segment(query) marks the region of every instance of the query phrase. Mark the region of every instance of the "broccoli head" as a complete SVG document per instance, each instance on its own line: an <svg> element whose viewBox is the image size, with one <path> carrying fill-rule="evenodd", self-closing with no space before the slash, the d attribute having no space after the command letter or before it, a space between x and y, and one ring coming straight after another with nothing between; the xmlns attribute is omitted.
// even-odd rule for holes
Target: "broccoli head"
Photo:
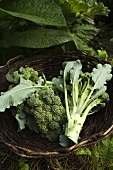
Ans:
<svg viewBox="0 0 113 170"><path fill-rule="evenodd" d="M24 68L22 67L17 71L13 72L12 74L7 76L8 80L13 83L9 86L10 90L12 88L19 83L20 79L20 77L22 77L27 80L32 82L34 86L35 85L39 85L40 86L36 92L31 94L25 101L22 105L18 105L17 107L12 109L13 114L17 120L18 122L19 127L19 131L25 128L25 124L31 130L37 132L35 133L39 133L42 138L46 138L51 141L55 141L58 140L59 136L64 133L64 130L63 125L65 125L67 120L66 117L66 112L65 107L64 107L60 97L56 94L52 88L52 82L46 81L46 79L43 74L43 78L38 77L38 72L33 69L33 68L28 67Z"/></svg>
<svg viewBox="0 0 113 170"><path fill-rule="evenodd" d="M19 70L20 71L14 71L12 74L13 82L14 84L18 84L20 80L20 76L22 76L24 79L32 81L34 83L36 83L38 80L38 72L34 70L34 69L30 67L26 67L26 68L21 67Z"/></svg>
<svg viewBox="0 0 113 170"><path fill-rule="evenodd" d="M27 123L27 125L30 129L34 129L36 132L38 131L40 134L42 138L46 138L51 141L57 141L60 135L64 133L63 125L67 124L66 123L66 118L65 109L61 101L59 96L56 96L52 88L48 87L45 89L39 89L41 90L37 93L33 93L26 101L24 107L24 112L28 115L29 123ZM29 119L29 115L34 117L34 119ZM36 123L37 125L37 130L36 128ZM32 123L29 122L32 121ZM35 129L34 127L35 125Z"/></svg>

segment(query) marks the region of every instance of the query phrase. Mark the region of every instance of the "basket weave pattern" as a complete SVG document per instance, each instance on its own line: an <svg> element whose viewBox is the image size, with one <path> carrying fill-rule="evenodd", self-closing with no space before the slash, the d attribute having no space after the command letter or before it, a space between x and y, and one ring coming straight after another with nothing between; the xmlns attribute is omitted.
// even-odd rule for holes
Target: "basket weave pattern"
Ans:
<svg viewBox="0 0 113 170"><path fill-rule="evenodd" d="M22 132L17 132L17 123L11 113L9 108L4 112L6 113L0 113L0 142L8 146L9 150L10 149L17 154L21 156L31 158L35 158L51 156L63 156L67 154L67 155L79 149L80 148L94 144L108 136L108 135L112 133L113 129L113 106L112 102L113 98L113 78L108 84L108 92L110 96L110 100L106 107L102 109L96 113L87 117L87 119L85 123L82 131L80 135L81 139L80 138L79 144L74 145L70 147L64 148L60 146L58 142L49 142L49 141L45 139L41 139L39 135L34 132L32 132L27 128L21 131ZM59 71L61 70L63 60L64 61L70 61L75 60L79 58L82 61L83 65L83 70L85 71L89 71L94 67L95 67L98 62L104 64L105 62L92 57L86 56L77 55L77 54L73 52L74 53L70 53L62 55L47 54L28 57L18 56L8 61L6 65L1 67L0 68L0 91L6 91L9 85L5 77L5 75L9 72L11 72L17 70L22 66L28 66L32 67L39 72L40 75L43 71L48 80L50 80L55 76L59 75ZM89 64L90 68L86 66Z"/></svg>

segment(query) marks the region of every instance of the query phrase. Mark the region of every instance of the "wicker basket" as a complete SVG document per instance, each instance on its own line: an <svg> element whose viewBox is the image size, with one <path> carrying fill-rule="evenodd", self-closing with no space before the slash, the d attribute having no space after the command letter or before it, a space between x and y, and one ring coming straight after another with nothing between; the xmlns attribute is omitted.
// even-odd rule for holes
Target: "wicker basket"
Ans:
<svg viewBox="0 0 113 170"><path fill-rule="evenodd" d="M53 156L62 156L67 155L79 149L80 148L92 145L103 139L113 132L113 106L112 102L113 98L113 78L108 84L108 92L110 96L110 100L106 107L101 110L98 112L92 115L88 116L81 133L81 139L78 144L74 145L70 147L64 148L57 142L52 143L47 140L43 139L41 139L39 135L34 132L31 132L27 127L26 129L21 131L22 132L17 132L17 123L14 118L10 112L10 109L6 109L5 113L0 113L0 142L8 146L9 150L10 149L17 154L21 156L31 158L35 158ZM75 60L79 58L82 62L84 71L89 70L87 69L91 70L98 62L104 64L105 62L92 57L80 55L75 54L77 53L72 52L67 54L61 55L48 54L40 55L29 57L18 56L8 61L6 65L1 67L0 68L0 91L6 91L8 86L8 82L5 78L6 73L14 71L20 68L20 66L28 66L32 67L37 70L38 70L39 73L44 72L47 78L51 80L52 77L59 75L59 73L63 61Z"/></svg>

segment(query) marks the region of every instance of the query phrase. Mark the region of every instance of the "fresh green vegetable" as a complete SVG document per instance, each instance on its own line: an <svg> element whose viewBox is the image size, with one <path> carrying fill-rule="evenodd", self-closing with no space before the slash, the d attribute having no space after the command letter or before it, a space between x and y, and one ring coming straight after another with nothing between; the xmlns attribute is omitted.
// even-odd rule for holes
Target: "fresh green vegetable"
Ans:
<svg viewBox="0 0 113 170"><path fill-rule="evenodd" d="M63 129L63 125L65 125L66 121L66 116L65 109L63 106L59 96L55 95L53 90L52 89L47 87L47 89L41 90L37 93L33 93L26 101L25 105L24 106L24 112L29 115L33 116L35 118L34 121L37 125L37 129L35 129L35 131L39 131L41 136L50 140L50 141L54 141L56 140L58 141L60 134L62 134L64 133ZM27 117L28 126L31 130L34 129L34 124L30 123L31 118Z"/></svg>
<svg viewBox="0 0 113 170"><path fill-rule="evenodd" d="M23 68L21 67L19 71L15 71L14 73L8 73L6 76L7 80L13 83L9 86L9 90L5 92L2 92L0 98L0 112L4 112L6 108L10 108L12 106L16 106L24 102L30 95L36 91L37 91L41 88L46 88L47 84L49 86L51 86L52 83L46 80L40 76L41 77L38 77L38 73L36 73L36 71L31 68Z"/></svg>
<svg viewBox="0 0 113 170"><path fill-rule="evenodd" d="M10 82L14 83L15 84L19 84L20 80L20 77L22 77L26 80L29 80L35 84L36 84L36 83L38 80L38 72L34 70L34 69L30 67L26 67L26 68L21 67L18 71L14 71L13 73L8 73L6 76L7 80Z"/></svg>
<svg viewBox="0 0 113 170"><path fill-rule="evenodd" d="M27 98L34 92L38 90L40 86L38 85L33 86L32 83L32 82L26 80L21 77L20 79L20 83L9 90L1 94L0 99L0 112L4 112L6 108L10 108L12 106L17 106L19 104L23 103L25 100Z"/></svg>
<svg viewBox="0 0 113 170"><path fill-rule="evenodd" d="M38 93L37 92L32 94L24 103L25 104L18 105L17 108L13 108L12 111L13 115L14 115L18 122L19 127L18 130L19 131L25 128L25 123L29 129L36 132L36 133L40 133L40 135L42 138L46 138L51 141L58 141L60 135L63 134L64 134L64 129L63 127L66 123L66 116L65 109L62 104L60 97L54 94L54 91L49 87L45 88L47 89L40 89Z"/></svg>
<svg viewBox="0 0 113 170"><path fill-rule="evenodd" d="M63 146L68 146L70 142L78 143L78 139L80 138L80 133L88 115L93 114L106 105L109 100L109 96L107 92L106 93L107 88L106 83L110 80L112 76L111 71L111 65L107 64L98 64L97 68L93 68L92 72L82 72L82 64L80 60L63 62L63 70L61 70L60 75L61 76L55 77L51 81L47 81L45 76L43 75L39 77L37 72L33 69L28 67L26 68L20 68L19 70L12 73L8 73L6 76L7 80L11 82L8 91L1 93L0 100L0 112L4 112L6 108L11 108L13 114L18 122L19 127L18 131L24 129L26 125L32 130L40 134L41 137L46 138L51 141L57 141L60 135L60 144Z"/></svg>
<svg viewBox="0 0 113 170"><path fill-rule="evenodd" d="M78 143L78 139L79 139L82 128L87 116L97 111L102 107L104 107L107 102L108 102L109 98L108 94L105 92L107 88L106 85L106 81L110 80L112 76L110 72L111 72L111 66L108 64L103 64L105 65L99 64L98 63L97 68L94 68L91 73L85 72L84 74L82 71L82 64L80 60L75 60L77 61L67 62L63 63L63 71L61 71L61 76L53 79L54 88L56 88L59 90L63 91L65 96L65 102L67 118L68 122L67 121L65 132L65 136L61 136L60 139L62 141L60 141L63 146L66 146L65 140L66 136L70 139L75 143Z"/></svg>
<svg viewBox="0 0 113 170"><path fill-rule="evenodd" d="M24 68L21 67L19 70L12 73L6 75L7 80L8 80L13 83L9 86L9 90L5 93L4 93L3 97L1 95L1 99L3 98L3 101L8 98L9 102L12 102L11 106L17 106L15 109L14 107L11 109L13 114L18 122L18 131L20 131L25 128L25 124L26 125L30 128L29 129L41 134L40 135L41 137L49 139L50 141L54 141L58 140L59 136L64 133L63 125L65 125L66 121L66 116L65 109L63 105L59 96L55 94L52 88L51 87L52 82L48 81L46 81L44 74L42 79L42 77L38 77L38 72L33 69L28 67ZM10 107L10 104L6 107L5 103L4 105L4 109ZM27 83L31 85L27 87ZM25 83L25 88L24 85L24 81ZM25 91L27 92L25 95ZM16 96L17 93L17 98Z"/></svg>

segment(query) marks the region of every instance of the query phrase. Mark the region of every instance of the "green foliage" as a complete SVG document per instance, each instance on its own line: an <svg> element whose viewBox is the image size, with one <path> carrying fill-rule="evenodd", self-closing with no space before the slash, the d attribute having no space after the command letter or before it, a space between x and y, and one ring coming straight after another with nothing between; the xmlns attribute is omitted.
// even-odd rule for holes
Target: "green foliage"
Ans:
<svg viewBox="0 0 113 170"><path fill-rule="evenodd" d="M110 136L110 137L105 140L103 140L103 141L99 143L98 148L98 150L100 157L103 168L105 168L107 165L108 167L108 165L113 159L113 148L112 150L113 146L113 135Z"/></svg>
<svg viewBox="0 0 113 170"><path fill-rule="evenodd" d="M112 39L111 37L110 42L113 42L113 38Z"/></svg>
<svg viewBox="0 0 113 170"><path fill-rule="evenodd" d="M21 157L19 160L18 166L18 170L29 170L29 165L27 164L25 159Z"/></svg>
<svg viewBox="0 0 113 170"><path fill-rule="evenodd" d="M8 0L3 0L5 1L0 2L0 8L1 6L0 12L1 16L5 14L6 16L6 20L8 15L10 16L10 15L14 17L25 19L41 25L42 24L46 25L59 26L66 26L66 24L65 19L62 13L61 9L54 1L48 0L39 0L41 1L33 0L20 0L15 2L14 0L9 2L6 1Z"/></svg>
<svg viewBox="0 0 113 170"><path fill-rule="evenodd" d="M8 48L10 47L17 46L29 48L45 48L50 47L56 45L62 44L67 42L72 41L72 39L71 34L67 31L65 31L57 29L39 28L31 28L23 32L18 31L6 33L3 34L3 38L0 42L0 46Z"/></svg>
<svg viewBox="0 0 113 170"><path fill-rule="evenodd" d="M109 137L105 139L100 142L95 146L91 149L85 148L81 149L76 152L77 155L83 154L83 155L85 154L89 156L90 156L94 166L95 170L100 170L98 169L102 170L106 168L108 168L110 170L113 168L113 163L112 165L113 157L113 135L110 135Z"/></svg>
<svg viewBox="0 0 113 170"><path fill-rule="evenodd" d="M103 15L107 16L109 12L108 8L103 5L103 3L97 3L97 1L72 0L68 1L57 0L50 1L52 0L42 0L38 1L34 0L27 1L19 0L15 2L5 0L0 2L0 19L2 23L0 27L1 31L0 46L7 48L12 47L16 47L37 48L47 48L49 47L67 43L68 42L74 42L76 48L81 51L85 53L89 54L96 57L96 52L91 48L90 48L88 44L90 40L96 36L99 31L94 25L95 24L94 19L94 15Z"/></svg>
<svg viewBox="0 0 113 170"><path fill-rule="evenodd" d="M95 36L96 36L99 31L100 30L91 25L85 24L81 24L83 25L76 24L78 25L73 26L73 28L72 32L65 30L54 29L42 28L38 28L29 29L23 32L17 31L13 32L5 33L2 35L3 37L1 41L0 42L0 46L8 48L13 46L17 46L29 48L45 48L50 47L56 45L62 44L67 42L74 41L75 44L78 50L83 51L92 55L96 55L93 49L88 46L88 42Z"/></svg>
<svg viewBox="0 0 113 170"><path fill-rule="evenodd" d="M87 11L88 8L86 7L88 7L86 2L85 2L82 0L78 1L80 0L68 0L70 1L64 0L55 0L58 2L62 4L64 11L65 13L67 11L69 13L77 13Z"/></svg>
<svg viewBox="0 0 113 170"><path fill-rule="evenodd" d="M73 40L78 50L79 49L80 51L84 51L83 52L91 55L92 56L96 56L96 52L92 49L94 48L89 47L88 43L89 43L92 38L93 40L93 37L95 37L99 31L99 29L98 29L92 25L90 24L85 24L79 25L81 24L76 24L73 29L73 33L72 34Z"/></svg>
<svg viewBox="0 0 113 170"><path fill-rule="evenodd" d="M98 58L100 59L104 59L106 62L108 58L108 55L106 51L107 50L100 49L102 50L97 50L98 54Z"/></svg>
<svg viewBox="0 0 113 170"><path fill-rule="evenodd" d="M91 1L93 0L85 0L87 1L81 0L68 0L70 1L64 0L55 0L58 2L62 4L63 4L63 6L66 10L67 11L70 13L76 13L78 15L82 15L80 16L87 15L103 15L108 16L109 11L107 7L106 8L102 2L101 3L97 3L97 0Z"/></svg>

